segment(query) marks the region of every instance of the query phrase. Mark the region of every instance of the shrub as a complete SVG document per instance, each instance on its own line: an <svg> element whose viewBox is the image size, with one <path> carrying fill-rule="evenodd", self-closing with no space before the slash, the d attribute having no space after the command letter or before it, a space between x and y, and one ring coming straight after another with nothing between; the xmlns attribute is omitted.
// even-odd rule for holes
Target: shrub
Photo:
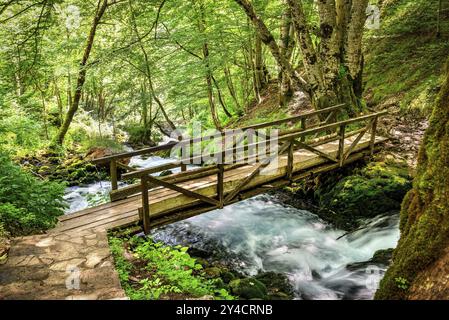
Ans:
<svg viewBox="0 0 449 320"><path fill-rule="evenodd" d="M15 236L20 235L25 235L42 231L53 227L57 221L57 217L63 214L64 205L63 196L65 186L62 184L39 180L30 174L24 171L18 166L12 163L7 155L0 153L0 223L3 224L6 231Z"/></svg>
<svg viewBox="0 0 449 320"><path fill-rule="evenodd" d="M127 294L131 299L136 300L159 299L162 295L175 295L199 297L207 295L214 296L219 299L233 299L226 289L221 288L217 285L216 280L210 279L206 279L201 265L186 252L188 248L179 246L172 247L159 243L154 242L150 239L135 237L126 240L114 237L110 237L111 252L113 253L116 268L118 272L122 284ZM132 262L124 258L124 250L125 246L130 251L133 256Z"/></svg>
<svg viewBox="0 0 449 320"><path fill-rule="evenodd" d="M5 150L9 150L11 153L24 154L30 151L36 150L43 147L43 140L39 133L43 132L42 126L37 121L30 119L27 115L20 113L16 115L10 115L6 113L2 113L0 116L0 145Z"/></svg>

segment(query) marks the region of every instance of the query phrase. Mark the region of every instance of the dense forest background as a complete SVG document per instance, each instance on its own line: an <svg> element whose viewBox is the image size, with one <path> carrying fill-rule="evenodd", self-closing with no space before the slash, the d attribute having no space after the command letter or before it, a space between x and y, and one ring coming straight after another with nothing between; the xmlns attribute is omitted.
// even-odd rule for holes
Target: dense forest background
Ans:
<svg viewBox="0 0 449 320"><path fill-rule="evenodd" d="M269 120L310 108L310 100L280 68L270 47L262 43L262 38L237 1L153 1L149 3L140 1L76 2L48 1L9 1L1 5L1 64L0 93L1 117L0 124L2 148L16 155L21 155L64 142L66 148L86 151L89 147L129 140L150 144L156 143L178 126L188 127L194 119L209 128L220 128L237 123ZM371 107L399 107L403 110L427 111L437 91L440 71L448 44L439 33L445 29L447 10L438 13L438 1L373 1L382 9L380 29L374 30L365 29L363 41L365 74L361 82L363 86L361 105ZM304 64L304 52L300 49L286 4L281 1L253 1L254 8L298 75L310 78ZM313 1L303 1L313 47L320 54L323 41L319 34L319 18ZM342 77L350 71L340 66L337 73ZM294 92L294 103L287 104Z"/></svg>

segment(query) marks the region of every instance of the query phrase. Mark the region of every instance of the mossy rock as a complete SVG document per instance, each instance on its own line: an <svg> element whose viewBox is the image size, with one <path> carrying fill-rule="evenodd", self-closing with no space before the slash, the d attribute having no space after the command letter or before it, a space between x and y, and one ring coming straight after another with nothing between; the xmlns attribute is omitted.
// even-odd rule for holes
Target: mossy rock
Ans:
<svg viewBox="0 0 449 320"><path fill-rule="evenodd" d="M376 251L371 259L367 261L362 262L358 262L352 263L347 265L346 268L347 269L351 271L355 271L365 269L373 265L378 266L383 266L385 267L391 265L393 253L394 249L390 248L392 249L388 249L380 250Z"/></svg>
<svg viewBox="0 0 449 320"><path fill-rule="evenodd" d="M224 272L221 277L225 283L229 283L233 280L235 279L235 275L231 272L227 271L228 272Z"/></svg>
<svg viewBox="0 0 449 320"><path fill-rule="evenodd" d="M221 269L217 267L209 267L205 269L204 268L204 273L206 278L209 279L219 278L221 274Z"/></svg>
<svg viewBox="0 0 449 320"><path fill-rule="evenodd" d="M371 258L371 262L378 264L382 264L387 266L391 264L392 259L394 250L395 249L391 248L389 249L379 250L374 253L372 260Z"/></svg>
<svg viewBox="0 0 449 320"><path fill-rule="evenodd" d="M206 259L202 258L196 258L196 262L201 265L202 265L203 268L208 268L210 264Z"/></svg>
<svg viewBox="0 0 449 320"><path fill-rule="evenodd" d="M257 275L255 278L265 285L267 289L270 300L289 300L293 299L294 294L293 292L293 288L287 277L283 273L269 272L265 272Z"/></svg>
<svg viewBox="0 0 449 320"><path fill-rule="evenodd" d="M246 278L242 279L238 279L232 280L229 284L230 289L231 287L231 292L235 295L239 296L241 298L250 300L251 299L266 299L268 292L266 286L261 282L256 279L252 278Z"/></svg>
<svg viewBox="0 0 449 320"><path fill-rule="evenodd" d="M397 163L375 162L368 165L354 174L344 178L331 187L319 189L315 192L319 206L327 209L335 214L326 214L323 218L333 223L336 227L348 230L359 226L358 220L362 218L371 218L384 213L398 211L400 210L402 201L407 192L412 188L412 179L409 175L406 165Z"/></svg>

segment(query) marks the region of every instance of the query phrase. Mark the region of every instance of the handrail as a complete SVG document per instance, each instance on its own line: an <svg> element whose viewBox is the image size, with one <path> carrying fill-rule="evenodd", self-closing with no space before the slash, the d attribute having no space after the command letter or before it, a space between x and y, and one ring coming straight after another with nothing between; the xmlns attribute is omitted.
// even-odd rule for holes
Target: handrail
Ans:
<svg viewBox="0 0 449 320"><path fill-rule="evenodd" d="M162 151L171 149L176 146L182 146L207 140L220 137L224 134L232 136L238 134L232 129L222 132L207 136L182 140L183 141L174 141L166 143L167 144L142 149L129 152L119 153L104 157L91 160L91 163L96 164L100 164L116 160ZM296 122L302 119L319 115L324 113L333 112L341 109L346 104L339 104L331 107L309 112L299 115L279 120L252 125L241 128L236 128L245 131L252 129L259 129L291 122Z"/></svg>
<svg viewBox="0 0 449 320"><path fill-rule="evenodd" d="M296 129L282 132L279 136L274 139L271 139L258 142L245 146L245 148L254 147L262 144L265 145L268 143L277 142L305 137L311 135L322 132L325 132L339 127L343 125L347 125L358 122L375 118L387 113L387 111L383 111L381 112L375 113L338 122L315 128L310 129L303 131L299 131ZM133 179L170 169L176 168L188 160L200 159L203 156L201 155L195 157L185 158L175 162L135 171L127 173L122 176L123 179ZM234 146L233 148L227 149L221 152L229 153L230 151L234 152L241 147ZM353 132L353 135L360 133L365 129L360 129ZM338 141L338 137L333 139Z"/></svg>
<svg viewBox="0 0 449 320"><path fill-rule="evenodd" d="M337 122L319 127L310 129L303 131L295 132L291 133L285 132L285 134L279 136L278 138L280 141L284 140L293 139L322 132L327 131L338 128L343 125L346 126L360 121L373 119L388 113L387 110L375 113L359 117Z"/></svg>

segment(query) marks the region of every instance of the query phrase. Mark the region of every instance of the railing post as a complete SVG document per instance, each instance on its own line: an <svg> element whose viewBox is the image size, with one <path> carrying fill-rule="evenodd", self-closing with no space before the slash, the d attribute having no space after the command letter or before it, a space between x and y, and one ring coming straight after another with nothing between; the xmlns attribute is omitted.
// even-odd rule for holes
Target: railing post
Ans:
<svg viewBox="0 0 449 320"><path fill-rule="evenodd" d="M222 133L221 150L221 159L217 159L217 166L218 170L217 177L217 194L219 203L219 207L220 209L224 207L224 166L226 154L225 155L226 146L225 144L226 142L224 133ZM233 152L233 159L234 157L234 150Z"/></svg>
<svg viewBox="0 0 449 320"><path fill-rule="evenodd" d="M378 117L376 116L373 121L372 124L371 132L370 145L370 155L373 156L374 152L375 143L376 135L377 131Z"/></svg>
<svg viewBox="0 0 449 320"><path fill-rule="evenodd" d="M302 118L301 119L301 127L302 131L305 131L307 129L306 118L304 117ZM301 142L305 142L306 137L304 136L301 137Z"/></svg>
<svg viewBox="0 0 449 320"><path fill-rule="evenodd" d="M142 216L144 233L147 234L150 232L150 213L149 202L148 181L146 176L142 176L141 179L141 184L142 204Z"/></svg>
<svg viewBox="0 0 449 320"><path fill-rule="evenodd" d="M110 163L110 168L111 186L112 190L116 190L118 189L117 174L117 162L114 158Z"/></svg>
<svg viewBox="0 0 449 320"><path fill-rule="evenodd" d="M293 163L294 157L293 159L294 153L293 155L294 149L294 139L293 139L289 142L290 144L288 148L288 153L287 172L287 179L290 181L292 181L293 171Z"/></svg>
<svg viewBox="0 0 449 320"><path fill-rule="evenodd" d="M218 164L217 183L217 189L218 201L220 202L219 207L222 208L224 207L224 164Z"/></svg>
<svg viewBox="0 0 449 320"><path fill-rule="evenodd" d="M345 135L346 125L341 125L340 128L339 133L340 137L339 142L338 156L340 167L342 167L344 163L344 155L345 139Z"/></svg>

